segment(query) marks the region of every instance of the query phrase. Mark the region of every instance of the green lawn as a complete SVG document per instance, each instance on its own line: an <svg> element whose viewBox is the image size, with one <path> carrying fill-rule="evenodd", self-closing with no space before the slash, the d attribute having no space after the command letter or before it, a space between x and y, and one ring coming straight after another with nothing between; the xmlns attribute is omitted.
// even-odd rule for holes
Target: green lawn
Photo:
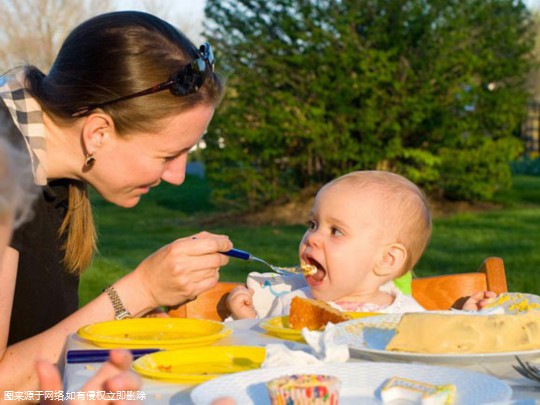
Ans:
<svg viewBox="0 0 540 405"><path fill-rule="evenodd" d="M297 246L305 229L303 225L289 226L248 226L231 223L226 226L199 226L200 221L220 211L209 203L209 189L204 181L196 177L188 177L185 186L175 187L164 184L145 197L136 208L122 209L105 202L98 197L94 197L95 215L99 236L99 252L91 268L83 275L80 292L82 305L94 297L106 286L135 267L142 259L161 246L175 239L204 230L229 235L235 246L248 251L278 265L292 265L297 263ZM540 243L540 177L516 176L513 191L497 196L497 201L505 205L505 209L464 213L442 218L435 218L432 240L425 254L414 271L419 276L471 271L475 270L486 256L499 256L504 259L510 291L540 293L540 251L536 250ZM221 281L244 281L249 271L266 271L263 265L232 259L230 264L221 270Z"/></svg>

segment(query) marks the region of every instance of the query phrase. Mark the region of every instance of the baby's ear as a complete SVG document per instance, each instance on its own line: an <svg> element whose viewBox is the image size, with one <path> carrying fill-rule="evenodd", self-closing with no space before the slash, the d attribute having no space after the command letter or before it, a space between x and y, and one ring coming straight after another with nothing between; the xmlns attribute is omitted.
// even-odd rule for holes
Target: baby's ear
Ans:
<svg viewBox="0 0 540 405"><path fill-rule="evenodd" d="M395 243L390 245L385 246L382 253L382 257L376 265L374 271L377 276L390 276L391 279L395 278L399 276L406 262L408 255L406 248L400 243Z"/></svg>

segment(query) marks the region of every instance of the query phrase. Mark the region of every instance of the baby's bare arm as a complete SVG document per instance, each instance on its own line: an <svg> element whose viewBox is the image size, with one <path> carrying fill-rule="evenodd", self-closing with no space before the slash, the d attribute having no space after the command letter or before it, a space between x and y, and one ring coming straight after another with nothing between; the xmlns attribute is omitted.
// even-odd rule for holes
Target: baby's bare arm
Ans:
<svg viewBox="0 0 540 405"><path fill-rule="evenodd" d="M239 286L232 290L228 297L226 302L227 306L231 313L234 319L251 319L256 318L257 314L253 304L253 289L243 286Z"/></svg>

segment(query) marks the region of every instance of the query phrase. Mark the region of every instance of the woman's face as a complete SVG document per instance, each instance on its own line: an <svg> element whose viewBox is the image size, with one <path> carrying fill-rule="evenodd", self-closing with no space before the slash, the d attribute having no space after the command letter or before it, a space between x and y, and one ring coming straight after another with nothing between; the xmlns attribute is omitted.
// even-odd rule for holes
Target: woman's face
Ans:
<svg viewBox="0 0 540 405"><path fill-rule="evenodd" d="M87 174L87 180L103 198L119 206L126 207L134 207L139 201L141 196L149 192L151 188L157 186L162 180L175 185L180 185L184 181L187 158L189 150L202 138L213 115L215 109L211 106L201 105L176 116L165 119L163 129L156 133L132 133L123 137L114 135L107 138L94 156L96 160L93 166Z"/></svg>

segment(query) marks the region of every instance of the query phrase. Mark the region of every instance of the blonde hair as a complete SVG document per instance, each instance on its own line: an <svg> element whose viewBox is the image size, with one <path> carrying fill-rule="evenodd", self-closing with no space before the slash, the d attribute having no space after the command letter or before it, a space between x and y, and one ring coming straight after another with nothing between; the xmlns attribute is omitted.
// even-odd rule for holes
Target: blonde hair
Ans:
<svg viewBox="0 0 540 405"><path fill-rule="evenodd" d="M17 149L4 138L0 136L0 216L13 216L14 220L14 228L31 218L32 210L32 204L40 189L33 183L33 176L31 170L31 163L28 154Z"/></svg>
<svg viewBox="0 0 540 405"><path fill-rule="evenodd" d="M358 189L368 190L380 197L379 212L384 213L380 218L385 229L392 231L395 242L400 243L404 246L408 254L400 275L412 270L420 258L429 243L432 225L431 216L426 197L422 190L412 182L401 175L384 171L355 171L342 176L328 183L325 187L342 182L349 182Z"/></svg>

